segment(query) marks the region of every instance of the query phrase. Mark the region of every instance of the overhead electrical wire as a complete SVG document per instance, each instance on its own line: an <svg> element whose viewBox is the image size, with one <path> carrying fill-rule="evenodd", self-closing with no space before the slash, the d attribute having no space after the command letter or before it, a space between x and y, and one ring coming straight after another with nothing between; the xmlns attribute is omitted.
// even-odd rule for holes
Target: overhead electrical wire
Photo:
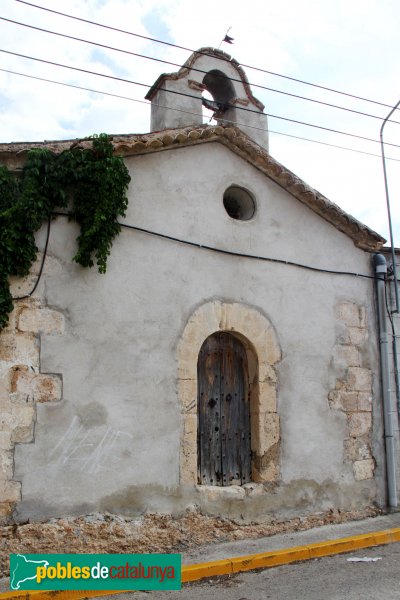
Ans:
<svg viewBox="0 0 400 600"><path fill-rule="evenodd" d="M303 264L288 260L237 252L203 244L179 238L151 230L132 225L122 222L117 223L122 227L171 241L190 246L200 249L241 258L251 259L269 262L289 266L295 267L315 272L337 275L357 277L373 280L376 279L375 275L369 275L355 272L327 269ZM70 217L69 213L54 211L51 215L58 216Z"/></svg>
<svg viewBox="0 0 400 600"><path fill-rule="evenodd" d="M40 267L38 275L36 280L30 292L26 294L21 296L13 297L12 300L20 300L31 297L36 290L43 272L46 257L47 253L50 235L51 223L51 217L49 217L47 223L47 229L45 245L43 253Z"/></svg>
<svg viewBox="0 0 400 600"><path fill-rule="evenodd" d="M243 258L251 259L300 268L311 271L326 274L349 276L375 280L375 276L355 272L339 271L315 267L282 259L254 255L227 250L186 240L128 224L119 222L118 223L121 227L133 230L167 240L194 247L200 249L206 250L221 254ZM40 281L42 275L47 254L50 234L51 222L51 216L47 224L47 229L46 240L39 272L35 282L30 292L22 296L14 297L11 300L21 300L32 296L36 290ZM53 217L61 216L70 218L70 214L65 212L53 211L51 215Z"/></svg>
<svg viewBox="0 0 400 600"><path fill-rule="evenodd" d="M136 37L157 43L183 50L192 53L203 54L203 53L192 49L159 39L132 32L82 18L31 3L24 0L15 0L22 4L71 19L113 31ZM348 97L370 103L392 109L392 105L360 96L306 81L250 65L239 63L243 68L250 69L299 83Z"/></svg>
<svg viewBox="0 0 400 600"><path fill-rule="evenodd" d="M46 29L29 24L17 21L0 16L0 20L20 26L29 28L40 32L49 34L91 45L105 49L144 59L153 61L181 68L183 66L178 63L130 51L70 35ZM318 104L324 106L348 112L369 118L373 118L382 121L382 117L353 109L296 94L262 85L248 82L252 88L258 88L267 91L284 95L298 99ZM191 71L197 72L206 75L208 72L199 68L191 67ZM235 82L242 83L243 80L223 75L229 80ZM400 124L399 121L390 120L394 123Z"/></svg>
<svg viewBox="0 0 400 600"><path fill-rule="evenodd" d="M118 81L143 87L150 88L149 84L126 79L112 75L95 72L90 70L63 64L23 54L10 51L0 48L0 52L11 55L58 67L76 71ZM261 113L255 110L240 106L234 106L239 110L269 117L318 129L367 141L380 144L379 140L356 134L342 131L298 120L269 113ZM173 90L168 90L169 93L196 99L198 98L190 94ZM386 145L394 147L400 147L400 145L386 142Z"/></svg>
<svg viewBox="0 0 400 600"><path fill-rule="evenodd" d="M334 148L353 152L370 156L381 158L379 154L369 152L355 149L325 142L302 137L291 134L289 134L268 129L268 133L271 133L305 141L322 145ZM400 160L392 157L386 157L386 160L390 160L400 162Z"/></svg>
<svg viewBox="0 0 400 600"><path fill-rule="evenodd" d="M138 103L150 106L148 101L133 98L121 95L67 83L18 72L7 69L0 68L0 72L3 72L47 83L68 87L101 95L113 97ZM375 157L381 158L380 154L375 154L371 152L363 151L318 140L303 137L269 129L265 129L236 122L235 124L239 127L243 126L262 131L267 131L270 133L326 146L334 148ZM203 117L203 114L158 104L153 102L153 105L164 109ZM392 157L385 157L389 160L400 162L400 159ZM231 122L225 119L218 119L221 121Z"/></svg>
<svg viewBox="0 0 400 600"><path fill-rule="evenodd" d="M315 267L287 260L244 253L237 252L223 249L178 238L150 230L124 223L118 223L123 227L134 230L157 237L187 245L201 249L232 256L269 262L283 265L290 266L321 273L337 275L358 277L375 280L377 277L369 275L353 272L333 270Z"/></svg>

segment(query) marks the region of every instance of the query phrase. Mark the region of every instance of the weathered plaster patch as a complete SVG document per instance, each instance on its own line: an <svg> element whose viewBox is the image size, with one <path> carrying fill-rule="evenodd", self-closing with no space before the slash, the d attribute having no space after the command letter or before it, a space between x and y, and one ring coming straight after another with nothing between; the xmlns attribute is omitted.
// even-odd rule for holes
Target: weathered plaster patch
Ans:
<svg viewBox="0 0 400 600"><path fill-rule="evenodd" d="M107 421L108 413L105 407L101 403L94 401L92 401L78 408L78 413L81 423L84 427L88 429L105 425L107 425Z"/></svg>

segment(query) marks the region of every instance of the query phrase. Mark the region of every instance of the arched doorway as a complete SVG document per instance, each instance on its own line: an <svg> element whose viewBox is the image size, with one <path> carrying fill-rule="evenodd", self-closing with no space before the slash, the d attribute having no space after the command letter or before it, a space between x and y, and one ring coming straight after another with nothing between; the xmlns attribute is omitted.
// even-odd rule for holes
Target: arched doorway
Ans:
<svg viewBox="0 0 400 600"><path fill-rule="evenodd" d="M276 366L281 359L281 351L277 335L271 322L256 309L248 305L211 300L202 304L192 313L183 330L177 349L177 389L181 411L180 470L180 484L192 486L199 482L198 422L199 424L198 393L198 370L199 356L204 340L218 332L229 333L242 343L246 351L247 365L249 370L252 462L251 475L252 482L277 482L280 477L280 420L277 411L277 398L278 382Z"/></svg>
<svg viewBox="0 0 400 600"><path fill-rule="evenodd" d="M207 338L200 349L198 363L198 483L205 485L227 486L232 485L241 485L251 481L251 436L250 413L250 389L247 356L245 348L239 339L226 332L217 332Z"/></svg>

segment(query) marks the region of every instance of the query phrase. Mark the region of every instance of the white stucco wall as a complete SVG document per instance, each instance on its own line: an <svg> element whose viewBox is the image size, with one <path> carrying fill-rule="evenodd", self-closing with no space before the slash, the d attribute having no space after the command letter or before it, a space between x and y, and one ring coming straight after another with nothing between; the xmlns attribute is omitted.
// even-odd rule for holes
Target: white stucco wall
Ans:
<svg viewBox="0 0 400 600"><path fill-rule="evenodd" d="M42 278L39 290L49 306L64 313L66 325L63 336L41 336L41 372L63 374L63 401L38 405L34 443L15 446L15 479L22 481L22 502L17 510L21 519L104 510L134 514L147 509L177 511L199 500L199 491L179 486L179 451L181 419L177 388L177 344L190 315L200 304L214 299L245 304L260 311L274 325L283 355L278 367L278 411L281 422L281 483L275 492L252 500L242 509L250 517L270 514L289 515L337 507L352 508L382 500L381 420L379 405L379 376L375 332L373 282L367 279L323 274L283 265L218 254L123 228L115 241L105 276L72 264L77 228L60 217L52 225L48 254L63 265L59 272ZM211 143L125 159L132 177L126 223L179 238L232 251L292 261L327 269L371 274L370 255L356 248L353 242L221 144ZM366 307L370 335L363 358L374 374L374 448L378 462L375 480L355 481L351 465L343 462L343 441L346 436L346 414L329 409L328 395L343 372L332 356L339 329L335 311L338 301L350 300ZM245 187L253 193L257 203L256 217L247 222L232 220L221 203L224 190L233 183ZM226 514L235 514L236 506L227 501L220 505Z"/></svg>

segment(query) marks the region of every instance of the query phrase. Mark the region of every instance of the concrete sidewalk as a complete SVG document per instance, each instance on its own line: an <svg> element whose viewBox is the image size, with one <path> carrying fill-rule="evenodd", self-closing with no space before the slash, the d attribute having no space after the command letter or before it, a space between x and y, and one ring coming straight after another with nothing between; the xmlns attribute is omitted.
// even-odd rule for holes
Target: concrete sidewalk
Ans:
<svg viewBox="0 0 400 600"><path fill-rule="evenodd" d="M202 546L182 554L182 564L190 564L208 562L247 555L273 551L298 546L302 546L319 542L324 542L332 540L400 527L400 511L392 514L339 524L322 526L307 530L282 534L255 539L237 540L239 541Z"/></svg>
<svg viewBox="0 0 400 600"><path fill-rule="evenodd" d="M274 562L274 556L266 561L257 559L253 563L260 568L277 564L285 564L298 560L306 560L310 558L349 551L359 548L361 552L368 547L400 540L400 511L387 515L339 524L323 526L304 531L293 532L255 539L248 539L203 546L182 553L182 564L189 568L182 578L188 581L200 579L205 576L202 572L207 565L213 564L207 573L207 577L232 572L227 570L227 559L232 559L234 572L256 568L251 566L253 555L276 553L279 562ZM83 592L69 592L69 598L78 600L90 597L117 598L123 600L131 597L131 593L114 594L110 592L97 593ZM9 592L9 579L2 579L0 583L0 600L16 597L14 592ZM25 593L24 598L47 600L46 592ZM356 536L367 536L376 532L381 532L378 536L361 538ZM61 598L64 593L60 592L54 596ZM341 540L336 546L334 540ZM196 565L192 570L189 565Z"/></svg>

